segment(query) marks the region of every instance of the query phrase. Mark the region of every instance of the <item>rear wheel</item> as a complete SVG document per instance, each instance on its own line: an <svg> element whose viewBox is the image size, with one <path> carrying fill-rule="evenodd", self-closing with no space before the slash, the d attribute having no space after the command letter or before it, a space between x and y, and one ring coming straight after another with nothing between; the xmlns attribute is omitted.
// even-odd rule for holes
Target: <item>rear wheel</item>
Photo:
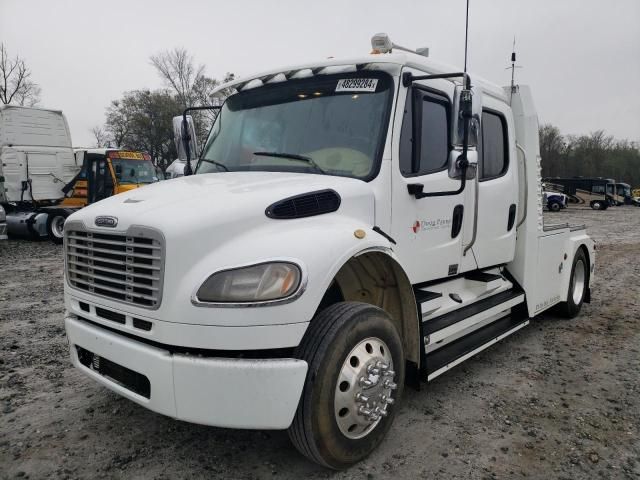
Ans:
<svg viewBox="0 0 640 480"><path fill-rule="evenodd" d="M567 301L559 304L558 308L560 314L567 318L572 318L578 315L580 311L585 298L589 282L589 264L583 249L581 247L576 253L573 262L568 292Z"/></svg>
<svg viewBox="0 0 640 480"><path fill-rule="evenodd" d="M53 213L50 213L47 220L47 232L49 237L54 243L59 244L63 243L64 229L64 224L68 215L64 212L57 212Z"/></svg>
<svg viewBox="0 0 640 480"><path fill-rule="evenodd" d="M561 204L557 202L549 202L548 205L549 210L555 212L560 211L561 207Z"/></svg>
<svg viewBox="0 0 640 480"><path fill-rule="evenodd" d="M390 317L382 310L372 305L354 302L341 302L328 307L314 318L302 342L296 351L296 356L307 361L309 368L302 396L292 424L288 431L290 439L299 451L313 461L332 469L343 469L363 459L377 447L392 424L404 382L404 355L401 339Z"/></svg>

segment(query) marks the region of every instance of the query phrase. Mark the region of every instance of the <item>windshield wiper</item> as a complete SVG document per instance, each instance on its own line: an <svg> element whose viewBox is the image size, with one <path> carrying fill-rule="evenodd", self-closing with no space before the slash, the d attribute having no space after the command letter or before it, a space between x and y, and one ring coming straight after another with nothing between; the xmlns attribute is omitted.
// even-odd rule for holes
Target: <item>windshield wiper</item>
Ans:
<svg viewBox="0 0 640 480"><path fill-rule="evenodd" d="M267 156L279 158L283 158L296 160L303 161L309 164L322 174L326 174L326 172L310 157L302 155L282 152L275 152L259 151L257 152L253 152L253 155L262 156Z"/></svg>
<svg viewBox="0 0 640 480"><path fill-rule="evenodd" d="M218 162L214 160L202 158L201 161L208 162L206 163L211 163L223 169L228 172L229 172L229 168L225 165L222 163Z"/></svg>

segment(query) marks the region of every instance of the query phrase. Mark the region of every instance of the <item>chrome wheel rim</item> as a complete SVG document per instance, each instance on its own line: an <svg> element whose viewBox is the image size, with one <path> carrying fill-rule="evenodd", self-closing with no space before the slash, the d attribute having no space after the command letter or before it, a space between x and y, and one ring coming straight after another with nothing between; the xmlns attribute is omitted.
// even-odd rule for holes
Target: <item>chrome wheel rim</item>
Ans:
<svg viewBox="0 0 640 480"><path fill-rule="evenodd" d="M598 209L597 210L601 209L601 205L602 206L599 202L594 202L594 209Z"/></svg>
<svg viewBox="0 0 640 480"><path fill-rule="evenodd" d="M369 337L358 343L347 356L342 366L335 386L334 407L335 418L341 433L350 439L356 439L363 438L371 432L388 413L387 408L395 402L391 394L398 387L394 382L395 374L390 350L384 341L375 337Z"/></svg>
<svg viewBox="0 0 640 480"><path fill-rule="evenodd" d="M51 228L53 235L57 237L57 238L61 238L63 237L65 218L61 216L55 216L51 224Z"/></svg>
<svg viewBox="0 0 640 480"><path fill-rule="evenodd" d="M572 298L575 305L579 305L581 301L583 296L586 276L586 271L584 263L580 258L576 263L574 268L573 281L573 285Z"/></svg>

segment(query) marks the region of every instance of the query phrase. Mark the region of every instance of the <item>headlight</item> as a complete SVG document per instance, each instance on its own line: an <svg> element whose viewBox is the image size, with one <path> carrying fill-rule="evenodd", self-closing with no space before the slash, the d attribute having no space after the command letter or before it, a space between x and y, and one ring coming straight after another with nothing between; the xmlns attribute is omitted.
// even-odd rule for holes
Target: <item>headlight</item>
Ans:
<svg viewBox="0 0 640 480"><path fill-rule="evenodd" d="M295 264L287 262L269 262L261 264L217 272L207 278L197 291L195 301L202 303L244 303L265 302L285 299L295 294L301 286L302 276L300 268Z"/></svg>

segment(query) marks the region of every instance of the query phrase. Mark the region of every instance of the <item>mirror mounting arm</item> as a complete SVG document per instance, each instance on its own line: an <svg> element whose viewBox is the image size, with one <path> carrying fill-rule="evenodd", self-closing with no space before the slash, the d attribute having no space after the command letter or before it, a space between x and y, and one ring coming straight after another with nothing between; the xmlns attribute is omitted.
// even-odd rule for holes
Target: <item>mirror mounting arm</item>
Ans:
<svg viewBox="0 0 640 480"><path fill-rule="evenodd" d="M182 139L187 159L186 160L186 164L184 170L184 175L187 176L193 174L193 171L191 165L191 158L190 145L191 137L189 131L187 117L187 113L191 111L206 110L220 110L223 106L200 106L196 107L189 107L184 110L182 116L183 116L182 129Z"/></svg>
<svg viewBox="0 0 640 480"><path fill-rule="evenodd" d="M444 79L453 78L457 78L462 77L465 90L471 88L471 80L469 75L465 72L460 72L440 74L423 75L417 76L413 75L412 72L404 72L402 76L402 82L404 87L409 87L413 82L421 80Z"/></svg>
<svg viewBox="0 0 640 480"><path fill-rule="evenodd" d="M460 108L463 119L463 140L462 151L456 160L457 168L459 168L461 173L461 182L459 188L453 191L431 192L423 192L424 185L420 184L411 184L407 185L409 194L414 195L416 199L420 199L428 197L450 196L462 193L465 189L466 183L467 170L469 166L469 162L467 157L469 144L469 133L470 123L472 116L472 104L471 81L470 76L465 72L414 76L411 72L404 72L402 76L402 82L405 87L409 87L414 81L423 80L455 78L463 77L464 88L461 93L461 99Z"/></svg>

